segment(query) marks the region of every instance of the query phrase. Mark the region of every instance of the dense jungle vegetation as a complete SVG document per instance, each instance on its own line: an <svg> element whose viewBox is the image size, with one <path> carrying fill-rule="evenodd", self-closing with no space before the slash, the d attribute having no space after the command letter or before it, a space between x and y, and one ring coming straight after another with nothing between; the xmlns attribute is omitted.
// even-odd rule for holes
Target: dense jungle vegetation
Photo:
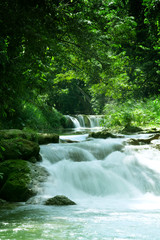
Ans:
<svg viewBox="0 0 160 240"><path fill-rule="evenodd" d="M160 48L160 0L76 0L15 0L0 0L0 128L18 128L22 129L28 127L34 129L57 128L66 124L63 114L106 114L106 126L132 124L143 125L160 123Z"/></svg>

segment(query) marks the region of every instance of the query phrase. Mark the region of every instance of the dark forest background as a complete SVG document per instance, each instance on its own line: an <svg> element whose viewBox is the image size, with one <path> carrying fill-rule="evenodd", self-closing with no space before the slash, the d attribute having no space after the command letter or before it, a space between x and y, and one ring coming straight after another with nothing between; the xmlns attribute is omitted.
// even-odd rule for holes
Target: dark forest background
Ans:
<svg viewBox="0 0 160 240"><path fill-rule="evenodd" d="M160 86L160 2L156 0L81 0L31 0L0 0L0 128L18 128L22 129L28 127L33 129L54 128L65 127L65 121L64 114L104 114L108 126L132 123L140 125L160 123L160 100L159 96Z"/></svg>

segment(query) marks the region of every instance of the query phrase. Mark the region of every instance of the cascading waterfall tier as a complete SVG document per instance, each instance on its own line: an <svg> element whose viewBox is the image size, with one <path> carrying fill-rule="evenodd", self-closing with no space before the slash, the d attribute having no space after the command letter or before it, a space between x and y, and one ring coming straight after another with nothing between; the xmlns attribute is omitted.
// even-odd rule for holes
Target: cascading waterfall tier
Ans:
<svg viewBox="0 0 160 240"><path fill-rule="evenodd" d="M105 116L101 115L75 115L73 116L67 115L65 116L67 120L67 124L69 128L91 128L100 127L101 122L103 121L103 117Z"/></svg>
<svg viewBox="0 0 160 240"><path fill-rule="evenodd" d="M128 197L134 197L150 193L156 195L160 195L160 175L157 166L159 163L159 154L157 150L145 150L146 155L142 150L137 152L133 150L128 146L125 146L122 139L90 139L87 141L83 141L78 143L64 144L52 144L41 146L41 154L43 158L42 165L47 169L50 174L50 176L45 184L42 194L44 198L51 197L57 195L65 195L74 200L75 199L95 197L107 197L111 196ZM154 161L152 160L154 155Z"/></svg>

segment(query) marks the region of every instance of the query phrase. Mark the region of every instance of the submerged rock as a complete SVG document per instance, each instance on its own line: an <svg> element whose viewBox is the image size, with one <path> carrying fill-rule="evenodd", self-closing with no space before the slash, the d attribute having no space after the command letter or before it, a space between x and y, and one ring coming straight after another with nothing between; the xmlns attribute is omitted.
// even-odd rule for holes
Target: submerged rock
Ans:
<svg viewBox="0 0 160 240"><path fill-rule="evenodd" d="M0 198L1 198L7 201L14 202L21 202L26 201L31 197L37 194L40 186L41 186L41 183L45 181L48 175L47 171L42 167L38 165L36 165L27 161L21 160L7 160L1 163L0 164L0 170L3 175L3 176L0 180Z"/></svg>
<svg viewBox="0 0 160 240"><path fill-rule="evenodd" d="M71 205L75 205L77 204L65 196L61 195L58 195L52 198L48 198L50 199L46 200L45 205L55 205L60 206Z"/></svg>
<svg viewBox="0 0 160 240"><path fill-rule="evenodd" d="M1 160L16 159L22 159L34 162L38 161L40 159L39 154L40 148L38 144L39 143L34 142L24 139L18 139L14 138L12 139L4 139L0 141L0 158Z"/></svg>

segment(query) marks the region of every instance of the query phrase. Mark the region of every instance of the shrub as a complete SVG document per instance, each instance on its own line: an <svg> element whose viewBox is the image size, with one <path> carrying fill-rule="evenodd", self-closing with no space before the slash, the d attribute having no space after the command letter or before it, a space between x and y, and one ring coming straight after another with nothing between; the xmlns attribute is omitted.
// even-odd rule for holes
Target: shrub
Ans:
<svg viewBox="0 0 160 240"><path fill-rule="evenodd" d="M160 106L160 98L156 97L158 98L152 99L154 98L134 101L136 100L130 100L122 103L114 102L109 103L105 105L104 110L105 118L104 125L108 127L121 126L131 125L140 126L149 126L155 125L153 126L160 124L160 110L159 112Z"/></svg>

